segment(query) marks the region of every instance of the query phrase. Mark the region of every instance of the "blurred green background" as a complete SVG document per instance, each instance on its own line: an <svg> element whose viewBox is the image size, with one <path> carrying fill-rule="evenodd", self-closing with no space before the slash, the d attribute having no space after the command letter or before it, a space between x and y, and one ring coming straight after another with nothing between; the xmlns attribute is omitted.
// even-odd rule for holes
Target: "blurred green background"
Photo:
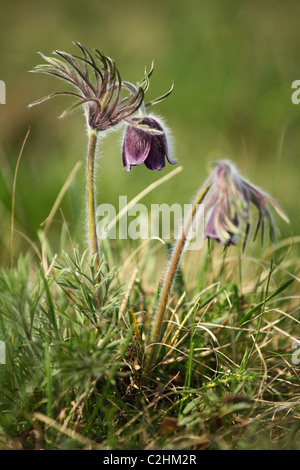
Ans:
<svg viewBox="0 0 300 470"><path fill-rule="evenodd" d="M300 78L300 2L220 0L201 1L191 0L128 0L92 1L66 0L43 2L18 0L0 3L0 79L5 81L7 89L6 104L0 106L0 212L1 262L5 264L9 261L11 198L14 172L19 152L29 125L31 130L20 164L16 190L16 227L34 241L41 223L48 215L59 192L77 161L85 159L87 140L84 119L80 111L61 120L56 118L73 100L66 98L56 98L32 109L26 108L29 103L51 92L64 89L66 85L52 77L27 72L43 60L35 53L40 50L48 56L54 48L77 53L72 41L80 41L88 48L96 47L115 59L123 79L137 83L143 76L144 70L154 60L155 66L146 100L155 98L169 89L173 81L175 85L172 95L153 110L164 117L173 134L175 155L184 170L146 198L145 203L189 203L206 176L212 161L224 157L232 160L246 177L275 197L292 221L288 227L276 216L282 236L298 235L300 227L297 191L299 186L300 152L300 107L291 103L292 82ZM175 168L169 165L161 172L150 172L143 164L126 174L121 163L121 133L110 133L103 143L97 174L98 202L117 204L119 195L127 195L129 200L150 184ZM61 205L72 236L79 239L84 233L83 221L85 181L85 168L83 164ZM63 221L61 213L57 212L52 228L53 244L59 237ZM16 234L16 254L28 250L28 242Z"/></svg>

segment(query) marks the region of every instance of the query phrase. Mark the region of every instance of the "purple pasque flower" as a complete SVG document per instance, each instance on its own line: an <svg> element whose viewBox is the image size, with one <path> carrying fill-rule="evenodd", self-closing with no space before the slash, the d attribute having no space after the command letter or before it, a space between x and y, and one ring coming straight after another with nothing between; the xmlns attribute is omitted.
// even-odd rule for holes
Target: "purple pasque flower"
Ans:
<svg viewBox="0 0 300 470"><path fill-rule="evenodd" d="M123 144L122 155L123 165L127 171L130 171L132 166L135 166L144 163L147 168L151 170L162 170L165 166L165 159L167 159L170 164L175 164L176 160L172 159L170 155L170 148L166 132L163 126L157 117L146 114L140 117L132 118L126 128Z"/></svg>
<svg viewBox="0 0 300 470"><path fill-rule="evenodd" d="M276 243L276 227L268 207L266 203L270 203L283 220L289 222L288 218L283 212L275 201L268 195L255 186L244 179L238 172L234 165L226 160L215 163L215 168L207 183L212 185L211 186L207 201L203 204L206 218L205 233L205 237L215 239L220 243L226 246L237 243L238 237L241 233L243 224L245 228L244 244L246 243L251 223L250 210L251 203L258 209L258 220L254 235L254 240L261 226L262 232L262 243L264 240L264 236L266 220L268 220L270 236L272 242Z"/></svg>
<svg viewBox="0 0 300 470"><path fill-rule="evenodd" d="M73 43L80 49L81 56L70 54L56 49L53 53L55 57L48 57L40 53L47 63L33 68L32 72L49 74L63 80L72 85L75 91L69 91L55 92L30 104L29 107L36 105L55 96L62 95L69 95L74 96L79 100L64 112L62 116L80 106L84 106L88 125L92 129L98 131L104 131L116 125L136 112L143 102L144 92L143 85L130 91L125 97L121 98L121 90L126 88L121 79L120 74L113 60L96 49L93 50L94 56L83 46L79 42Z"/></svg>

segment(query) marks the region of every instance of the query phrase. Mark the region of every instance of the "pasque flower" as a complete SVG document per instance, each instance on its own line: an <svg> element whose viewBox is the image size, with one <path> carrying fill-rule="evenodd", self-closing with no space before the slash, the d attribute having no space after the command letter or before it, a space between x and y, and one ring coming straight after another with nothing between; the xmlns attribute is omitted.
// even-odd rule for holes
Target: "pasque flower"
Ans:
<svg viewBox="0 0 300 470"><path fill-rule="evenodd" d="M258 209L258 220L254 236L255 239L260 227L262 232L262 242L264 239L266 221L269 221L269 231L272 242L276 243L276 227L268 207L268 202L287 223L288 219L275 201L267 194L255 186L244 179L238 172L234 165L227 161L220 161L215 164L215 168L210 178L211 184L211 188L204 206L207 222L205 228L205 237L215 239L220 243L224 245L236 244L238 237L241 233L243 226L245 227L245 234L244 241L246 242L251 223L250 210L251 203Z"/></svg>
<svg viewBox="0 0 300 470"><path fill-rule="evenodd" d="M162 170L165 166L165 158L170 163L175 165L176 161L170 157L170 150L166 132L163 127L163 126L156 117L145 115L141 117L132 118L126 129L123 145L122 156L123 164L127 171L131 171L131 166L135 166L144 163L147 168L153 170Z"/></svg>
<svg viewBox="0 0 300 470"><path fill-rule="evenodd" d="M122 155L123 165L127 171L130 171L132 166L136 166L144 163L147 168L153 170L162 170L165 166L165 158L173 165L177 162L171 157L170 150L169 133L165 126L158 117L151 114L148 115L146 109L160 102L170 95L173 89L173 84L168 92L152 101L146 103L142 102L137 116L126 120L127 124L123 142ZM145 74L145 78L140 84L146 93L149 86L149 79L153 71L153 63L150 71ZM137 88L132 84L128 82L123 82L133 94L137 92Z"/></svg>
<svg viewBox="0 0 300 470"><path fill-rule="evenodd" d="M89 134L89 139L87 161L87 209L89 230L90 248L95 257L95 262L94 266L97 279L100 285L101 276L100 271L100 252L98 242L96 224L96 201L94 180L95 176L95 162L98 134L115 126L136 112L143 103L144 91L147 80L143 81L138 87L131 89L122 81L120 74L113 60L96 49L93 50L94 56L82 45L76 41L75 45L79 48L81 55L79 56L58 50L53 51L54 57L48 57L40 53L46 62L46 64L36 66L31 72L44 73L61 79L73 87L70 91L57 91L32 103L29 108L53 97L61 95L68 95L78 98L76 102L61 115L63 116L68 112L82 106L84 107ZM122 90L126 92L125 96L121 97ZM100 306L100 296L98 302Z"/></svg>
<svg viewBox="0 0 300 470"><path fill-rule="evenodd" d="M96 277L100 284L101 277L100 268L100 252L98 243L96 223L95 166L96 153L99 133L104 132L122 122L128 125L128 136L123 157L127 168L142 161L151 169L161 169L164 165L164 156L169 157L166 137L160 124L151 117L146 117L146 108L161 101L171 93L172 89L160 97L148 103L144 104L144 95L149 86L149 78L153 71L153 66L137 86L122 80L119 72L113 60L95 48L92 55L81 43L75 42L80 52L79 56L58 50L54 50L53 57L48 57L40 53L47 63L34 67L33 72L44 73L60 79L73 87L70 91L60 91L52 93L32 103L29 107L39 104L53 97L61 95L68 95L77 98L77 102L63 112L62 116L79 107L84 106L89 136L87 159L87 183L86 187L90 248L95 257L95 269ZM143 118L134 118L130 122L130 117L141 109Z"/></svg>

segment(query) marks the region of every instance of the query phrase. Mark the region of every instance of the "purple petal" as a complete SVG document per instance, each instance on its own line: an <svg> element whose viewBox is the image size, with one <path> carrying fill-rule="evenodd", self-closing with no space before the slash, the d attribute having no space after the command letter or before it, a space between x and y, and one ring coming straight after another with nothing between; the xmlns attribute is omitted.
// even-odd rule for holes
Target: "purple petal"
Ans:
<svg viewBox="0 0 300 470"><path fill-rule="evenodd" d="M148 155L144 163L148 169L155 170L160 170L164 168L165 166L165 158L166 154L165 151L164 136L162 136L152 135L151 147Z"/></svg>
<svg viewBox="0 0 300 470"><path fill-rule="evenodd" d="M209 238L214 239L219 243L224 246L235 245L237 244L237 235L232 233L228 231L227 233L229 237L226 241L222 241L218 235L217 233L215 223L219 223L223 224L224 222L222 215L222 214L219 213L218 206L216 205L213 210L206 225L204 234L205 238ZM218 219L219 216L219 221Z"/></svg>
<svg viewBox="0 0 300 470"><path fill-rule="evenodd" d="M273 207L282 219L287 223L289 223L289 220L285 213L284 213L280 207L273 198L266 193L265 193L260 190L255 186L247 182L247 186L249 187L251 192L255 194L258 200L261 204L262 205L266 206L266 201L268 201Z"/></svg>
<svg viewBox="0 0 300 470"><path fill-rule="evenodd" d="M215 219L217 212L217 207L215 207L210 215L208 223L206 224L205 231L205 237L208 238L213 238L220 242L220 240L218 236L217 235L215 225Z"/></svg>
<svg viewBox="0 0 300 470"><path fill-rule="evenodd" d="M126 131L125 137L123 145L122 155L123 165L129 169L133 165L138 165L144 162L148 155L150 150L152 135L133 126L129 126Z"/></svg>
<svg viewBox="0 0 300 470"><path fill-rule="evenodd" d="M148 118L147 120L147 124L151 127L160 131L164 133L159 136L155 136L160 139L160 143L159 144L161 147L162 151L170 164L172 164L172 165L177 163L177 160L171 158L169 151L166 135L163 128L158 121L157 121L153 118ZM164 164L162 168L165 166L165 164ZM161 168L157 168L160 169L162 169Z"/></svg>
<svg viewBox="0 0 300 470"><path fill-rule="evenodd" d="M168 162L173 165L177 163L177 160L170 157L169 152L167 152L166 155Z"/></svg>

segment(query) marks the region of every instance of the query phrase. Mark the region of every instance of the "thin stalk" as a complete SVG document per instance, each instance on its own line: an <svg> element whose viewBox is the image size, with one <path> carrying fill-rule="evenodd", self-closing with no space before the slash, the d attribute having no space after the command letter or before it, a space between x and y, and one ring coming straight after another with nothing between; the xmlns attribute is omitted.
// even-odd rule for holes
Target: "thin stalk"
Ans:
<svg viewBox="0 0 300 470"><path fill-rule="evenodd" d="M95 256L95 261L94 265L95 273L98 271L100 263L100 256L97 236L96 225L96 206L95 187L94 180L95 164L95 160L97 140L97 133L94 129L90 129L89 134L88 156L87 169L87 207L88 213L89 235L90 247L92 252ZM98 279L100 282L100 274Z"/></svg>
<svg viewBox="0 0 300 470"><path fill-rule="evenodd" d="M148 375L160 336L162 325L165 315L167 305L174 280L179 264L180 260L187 238L187 236L192 226L197 213L198 205L202 203L211 186L211 181L208 181L197 197L194 203L190 214L184 226L180 237L175 248L166 277L162 290L159 304L154 324L146 357L144 371L145 375Z"/></svg>
<svg viewBox="0 0 300 470"><path fill-rule="evenodd" d="M14 236L15 214L15 200L16 184L17 176L21 158L22 156L25 145L30 132L30 125L29 127L22 145L18 158L15 171L13 183L12 198L11 222L11 268L13 268L14 260Z"/></svg>

